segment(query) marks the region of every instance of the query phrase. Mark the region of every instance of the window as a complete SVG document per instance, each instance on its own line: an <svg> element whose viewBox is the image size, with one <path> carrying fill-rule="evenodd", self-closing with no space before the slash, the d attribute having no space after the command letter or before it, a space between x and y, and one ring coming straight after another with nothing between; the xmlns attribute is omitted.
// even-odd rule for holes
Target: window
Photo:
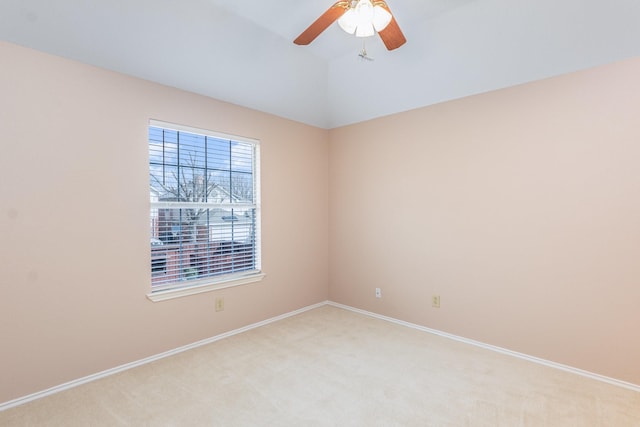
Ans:
<svg viewBox="0 0 640 427"><path fill-rule="evenodd" d="M179 296L257 280L262 278L260 260L259 159L259 145L257 141L151 120L148 131L150 183L150 236L152 293L148 296L155 301L154 296L175 294Z"/></svg>

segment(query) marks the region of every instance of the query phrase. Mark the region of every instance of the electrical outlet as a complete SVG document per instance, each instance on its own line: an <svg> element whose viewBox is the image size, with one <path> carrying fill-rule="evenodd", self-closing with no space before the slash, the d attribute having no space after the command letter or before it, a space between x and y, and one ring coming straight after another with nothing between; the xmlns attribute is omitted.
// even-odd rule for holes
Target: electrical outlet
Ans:
<svg viewBox="0 0 640 427"><path fill-rule="evenodd" d="M381 288L376 288L375 290L375 294L376 298L380 298L382 297Z"/></svg>
<svg viewBox="0 0 640 427"><path fill-rule="evenodd" d="M440 296L438 295L433 295L432 298L432 307L435 308L440 308Z"/></svg>
<svg viewBox="0 0 640 427"><path fill-rule="evenodd" d="M218 312L223 311L224 309L224 298L220 297L217 297L215 301L215 311Z"/></svg>

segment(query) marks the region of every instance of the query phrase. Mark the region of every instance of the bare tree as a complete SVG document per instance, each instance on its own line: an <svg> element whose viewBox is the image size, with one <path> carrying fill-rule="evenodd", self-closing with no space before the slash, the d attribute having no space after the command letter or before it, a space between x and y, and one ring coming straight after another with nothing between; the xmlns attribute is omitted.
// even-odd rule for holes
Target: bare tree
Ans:
<svg viewBox="0 0 640 427"><path fill-rule="evenodd" d="M163 174L151 173L151 187L158 191L161 200L179 202L205 202L219 192L220 185L216 183L211 172L205 174L205 170L198 166L194 155L190 153L188 163L170 172L168 177ZM171 224L178 223L180 228L180 233L183 240L195 240L199 234L207 233L206 228L198 234L196 226L207 213L207 208L190 208L188 209L181 209L179 214L165 210L161 212L162 216L161 221L161 240L168 240L172 234ZM207 239L206 235L200 237Z"/></svg>

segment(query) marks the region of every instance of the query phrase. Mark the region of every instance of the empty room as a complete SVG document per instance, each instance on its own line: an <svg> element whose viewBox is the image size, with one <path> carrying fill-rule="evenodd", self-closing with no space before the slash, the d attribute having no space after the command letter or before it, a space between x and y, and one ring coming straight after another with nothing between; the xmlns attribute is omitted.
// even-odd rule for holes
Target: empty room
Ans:
<svg viewBox="0 0 640 427"><path fill-rule="evenodd" d="M0 4L0 371L0 426L640 426L640 121L640 5L637 1L359 0L354 1L214 0L3 0Z"/></svg>

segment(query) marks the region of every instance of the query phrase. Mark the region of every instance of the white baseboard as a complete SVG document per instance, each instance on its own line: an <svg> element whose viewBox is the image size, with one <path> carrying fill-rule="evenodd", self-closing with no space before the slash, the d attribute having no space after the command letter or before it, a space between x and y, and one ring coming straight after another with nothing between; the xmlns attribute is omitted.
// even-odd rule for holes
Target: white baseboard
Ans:
<svg viewBox="0 0 640 427"><path fill-rule="evenodd" d="M326 305L325 301L259 322L227 332L190 344L133 362L122 365L78 379L38 392L3 403L0 403L0 412L7 409L69 389L96 380L121 372L164 358L211 343L235 335L305 312Z"/></svg>
<svg viewBox="0 0 640 427"><path fill-rule="evenodd" d="M492 345L469 339L404 321L345 305L329 301L327 304L336 307L362 314L408 327L454 340L479 347L539 364L592 379L635 391L640 393L640 385L634 384L576 368L551 361L517 352Z"/></svg>

